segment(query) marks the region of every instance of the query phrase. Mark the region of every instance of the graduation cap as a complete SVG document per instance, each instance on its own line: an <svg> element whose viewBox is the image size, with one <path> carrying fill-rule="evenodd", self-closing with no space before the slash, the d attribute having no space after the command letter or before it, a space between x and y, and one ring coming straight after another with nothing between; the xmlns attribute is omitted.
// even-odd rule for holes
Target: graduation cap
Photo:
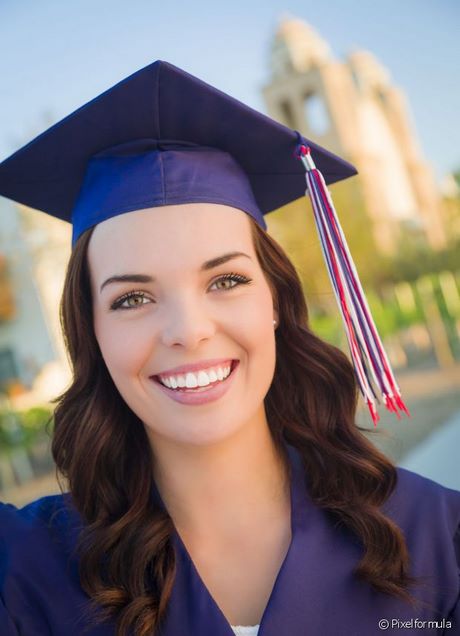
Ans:
<svg viewBox="0 0 460 636"><path fill-rule="evenodd" d="M167 62L156 61L120 82L54 125L0 164L0 195L72 223L72 247L85 230L114 216L145 208L192 202L209 202L227 205L245 211L266 231L264 215L304 195L306 181L323 253L342 317L358 382L375 424L379 420L374 401L377 397L372 385L371 376L381 391L385 405L400 417L397 408L407 411L373 321L331 199L326 186L358 173L354 166L315 143Z"/></svg>

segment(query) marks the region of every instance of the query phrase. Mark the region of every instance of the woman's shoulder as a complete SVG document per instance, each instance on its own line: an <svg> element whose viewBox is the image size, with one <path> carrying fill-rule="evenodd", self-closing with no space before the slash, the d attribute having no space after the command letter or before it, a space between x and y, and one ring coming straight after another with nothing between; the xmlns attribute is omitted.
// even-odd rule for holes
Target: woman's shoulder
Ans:
<svg viewBox="0 0 460 636"><path fill-rule="evenodd" d="M441 513L443 513L454 522L460 522L460 491L445 486L429 478L402 467L397 467L397 483L394 491L388 501L394 506L400 506L404 505L407 509L414 509L427 512L437 510Z"/></svg>
<svg viewBox="0 0 460 636"><path fill-rule="evenodd" d="M30 528L35 529L48 524L52 521L56 514L68 515L72 507L69 493L64 493L45 496L34 500L25 505L20 508L10 502L0 501L0 533L4 534L11 530L25 529Z"/></svg>
<svg viewBox="0 0 460 636"><path fill-rule="evenodd" d="M455 542L460 549L460 492L442 485L428 478L401 467L397 467L397 484L392 494L384 504L381 509L400 526L409 542L420 546L425 545L426 541L437 542L441 545L454 547Z"/></svg>
<svg viewBox="0 0 460 636"><path fill-rule="evenodd" d="M80 528L80 518L72 504L70 494L64 493L41 497L21 507L7 502L0 502L0 559L7 557L9 562L16 556L22 559L27 558L36 550L41 548L45 545L53 545L73 542L75 537L74 533Z"/></svg>
<svg viewBox="0 0 460 636"><path fill-rule="evenodd" d="M456 634L460 618L460 492L402 467L397 467L397 485L389 499L384 504L385 513L395 521L402 530L410 553L413 572L416 576L428 576L428 581L433 582L438 591L444 589L443 603L449 590L455 602L449 606L443 616L448 615Z"/></svg>
<svg viewBox="0 0 460 636"><path fill-rule="evenodd" d="M79 622L80 608L85 602L85 596L81 588L78 573L78 555L74 552L81 525L80 518L72 504L69 493L39 498L22 507L18 507L10 503L0 502L0 634L34 634L57 633L75 634L84 632L74 626Z"/></svg>

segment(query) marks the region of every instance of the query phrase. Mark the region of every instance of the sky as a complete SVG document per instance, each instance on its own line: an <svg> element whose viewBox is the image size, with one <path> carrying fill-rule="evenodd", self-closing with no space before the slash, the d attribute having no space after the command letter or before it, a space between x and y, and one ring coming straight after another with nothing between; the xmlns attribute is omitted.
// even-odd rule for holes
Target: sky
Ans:
<svg viewBox="0 0 460 636"><path fill-rule="evenodd" d="M411 116L426 159L433 166L438 182L446 173L460 168L459 117L460 109L459 52L460 3L456 0L389 0L367 3L360 0L331 0L320 2L289 0L194 0L190 2L141 0L0 0L0 161L49 126L132 73L158 59L171 62L262 112L266 112L261 89L270 79L270 46L280 20L288 16L303 19L327 41L335 57L341 60L354 49L370 50L390 72L393 82L405 92L410 105Z"/></svg>

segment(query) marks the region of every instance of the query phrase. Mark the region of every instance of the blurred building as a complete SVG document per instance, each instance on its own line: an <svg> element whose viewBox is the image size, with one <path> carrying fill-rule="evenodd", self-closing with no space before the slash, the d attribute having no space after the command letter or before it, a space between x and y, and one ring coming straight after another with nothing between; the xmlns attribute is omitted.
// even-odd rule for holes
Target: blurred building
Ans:
<svg viewBox="0 0 460 636"><path fill-rule="evenodd" d="M441 200L432 170L422 155L403 91L392 84L389 73L369 51L353 51L344 62L334 59L327 43L306 23L296 18L283 19L272 42L271 61L271 80L263 89L267 111L270 116L352 162L358 168L359 176L355 181L369 218L375 242L383 254L392 255L400 246L400 241L409 234L437 250L445 247L447 238L442 219Z"/></svg>
<svg viewBox="0 0 460 636"><path fill-rule="evenodd" d="M52 399L65 387L69 379L69 371L59 325L59 305L66 265L70 250L70 227L42 213L33 212L5 199L0 199L0 392L9 397L13 406L23 408Z"/></svg>

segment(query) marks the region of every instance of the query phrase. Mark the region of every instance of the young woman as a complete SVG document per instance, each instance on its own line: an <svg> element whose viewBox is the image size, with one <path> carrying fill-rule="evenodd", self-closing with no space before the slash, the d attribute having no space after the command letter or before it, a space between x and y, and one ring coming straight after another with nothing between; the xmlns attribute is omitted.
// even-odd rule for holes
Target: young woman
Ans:
<svg viewBox="0 0 460 636"><path fill-rule="evenodd" d="M459 573L455 550L460 548L460 493L395 466L366 439L354 422L359 390L354 368L344 353L316 337L310 328L299 276L283 251L267 233L262 215L303 194L302 172L294 155L296 134L170 65L159 61L136 73L43 134L0 166L0 193L73 222L73 248L66 276L61 309L63 331L73 370L73 384L57 399L52 446L57 469L67 480L68 492L39 499L19 510L10 504L0 504L0 634L215 636L302 636L309 634L364 636L402 629L460 634ZM329 183L354 173L353 167L310 143Z"/></svg>

